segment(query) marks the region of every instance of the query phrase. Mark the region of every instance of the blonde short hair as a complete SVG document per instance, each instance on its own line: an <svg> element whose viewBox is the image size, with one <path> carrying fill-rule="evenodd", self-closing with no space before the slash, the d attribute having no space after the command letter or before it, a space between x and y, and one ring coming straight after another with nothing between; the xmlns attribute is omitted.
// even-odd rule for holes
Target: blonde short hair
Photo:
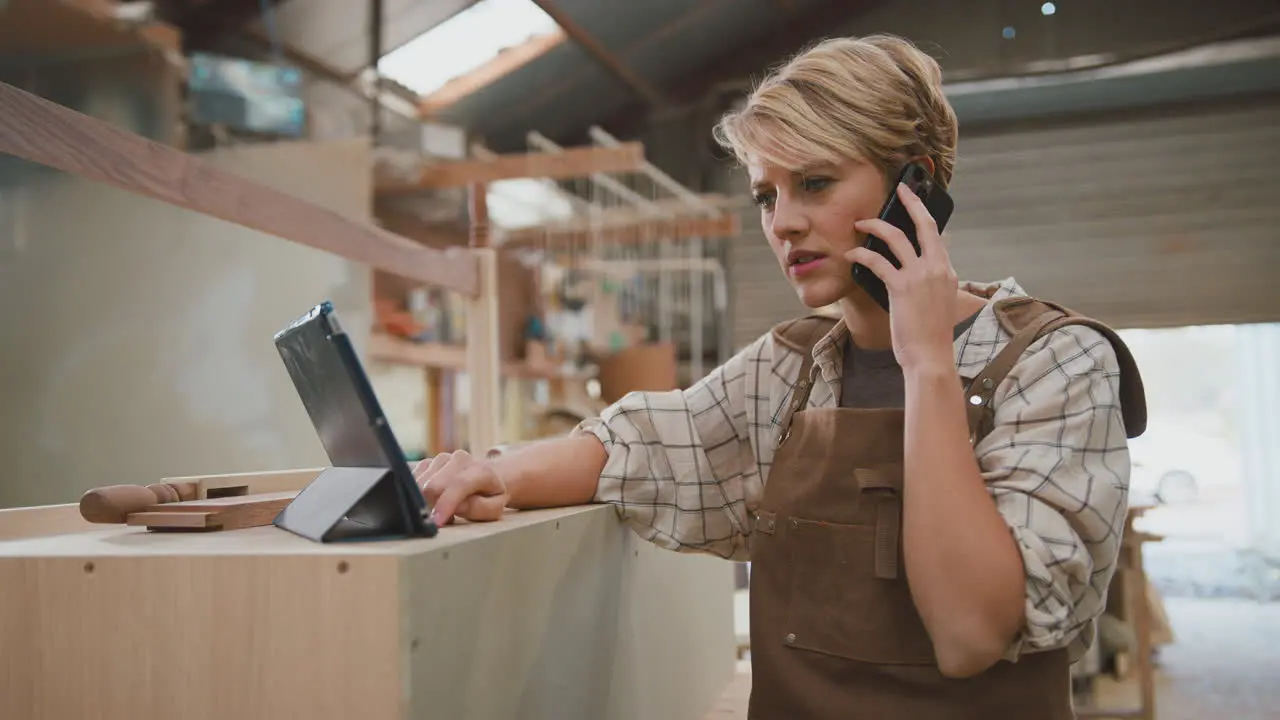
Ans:
<svg viewBox="0 0 1280 720"><path fill-rule="evenodd" d="M714 131L715 139L743 164L765 162L796 170L818 163L859 159L876 164L890 178L912 157L927 156L933 160L936 180L949 185L955 166L958 131L956 115L943 93L939 63L907 40L889 35L874 35L865 37L828 39L802 52L766 77L740 108L723 116Z"/></svg>

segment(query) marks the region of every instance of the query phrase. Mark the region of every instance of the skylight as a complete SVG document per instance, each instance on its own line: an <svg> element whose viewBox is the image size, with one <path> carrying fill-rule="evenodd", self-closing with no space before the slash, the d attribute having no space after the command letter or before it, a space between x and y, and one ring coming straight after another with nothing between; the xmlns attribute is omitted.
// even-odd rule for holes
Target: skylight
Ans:
<svg viewBox="0 0 1280 720"><path fill-rule="evenodd" d="M489 215L492 222L501 229L512 230L544 224L557 220L567 220L573 216L573 206L564 194L553 189L554 183L544 182L538 179L513 179L494 182L488 186L487 201Z"/></svg>
<svg viewBox="0 0 1280 720"><path fill-rule="evenodd" d="M377 67L381 74L422 95L427 95L441 88L450 80L474 70L498 55L501 50L519 45L534 37L560 32L557 24L530 0L481 0L470 7L427 31L381 58Z"/></svg>

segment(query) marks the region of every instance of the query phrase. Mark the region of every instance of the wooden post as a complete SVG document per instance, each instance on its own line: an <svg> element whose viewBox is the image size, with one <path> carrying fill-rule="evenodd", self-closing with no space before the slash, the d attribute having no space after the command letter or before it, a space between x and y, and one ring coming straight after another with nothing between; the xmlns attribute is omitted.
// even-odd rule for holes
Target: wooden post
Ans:
<svg viewBox="0 0 1280 720"><path fill-rule="evenodd" d="M435 367L426 367L424 371L425 393L425 410L426 430L424 456L429 457L446 450L444 439L445 435L443 424L444 413L443 408L441 370Z"/></svg>
<svg viewBox="0 0 1280 720"><path fill-rule="evenodd" d="M487 210L487 186L483 183L469 184L470 251L476 260L479 272L479 294L467 302L467 367L470 387L469 448L473 455L481 456L499 442L499 427L501 370L498 325L497 251L489 244L489 220Z"/></svg>

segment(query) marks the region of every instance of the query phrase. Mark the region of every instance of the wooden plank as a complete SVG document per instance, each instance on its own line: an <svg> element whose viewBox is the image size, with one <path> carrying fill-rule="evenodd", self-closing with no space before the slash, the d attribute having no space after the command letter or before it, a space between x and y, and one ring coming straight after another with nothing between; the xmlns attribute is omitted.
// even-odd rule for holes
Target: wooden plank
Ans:
<svg viewBox="0 0 1280 720"><path fill-rule="evenodd" d="M473 251L480 257L482 272L482 294L467 304L467 370L469 378L470 402L468 413L468 445L472 454L481 456L500 442L501 384L504 369L499 357L497 294L497 251L492 248L480 248Z"/></svg>
<svg viewBox="0 0 1280 720"><path fill-rule="evenodd" d="M551 247L577 244L581 245L593 241L603 243L628 244L690 238L716 238L736 236L740 230L736 216L724 215L715 217L693 217L670 219L635 220L632 224L597 229L576 227L572 228L538 227L512 231L501 234L502 247Z"/></svg>
<svg viewBox="0 0 1280 720"><path fill-rule="evenodd" d="M175 512L145 511L129 515L125 524L132 526L150 526L166 528L197 529L205 529L218 526L214 522L215 513L207 511L201 512Z"/></svg>
<svg viewBox="0 0 1280 720"><path fill-rule="evenodd" d="M222 512L247 506L283 501L288 502L296 496L297 491L284 491L276 493L266 493L252 495L195 500L173 503L159 503L151 505L145 508L144 512L191 512L195 513L208 512Z"/></svg>
<svg viewBox="0 0 1280 720"><path fill-rule="evenodd" d="M57 169L253 229L425 283L475 296L478 288L478 273L475 260L465 253L434 250L278 190L219 169L190 154L163 145L0 82L0 151Z"/></svg>
<svg viewBox="0 0 1280 720"><path fill-rule="evenodd" d="M471 252L477 256L481 275L481 293L467 303L466 316L468 385L470 393L468 444L473 455L481 456L499 443L500 434L500 396L502 375L499 334L497 251L490 247L489 237L490 223L487 204L487 186L476 182L468 187L468 202Z"/></svg>
<svg viewBox="0 0 1280 720"><path fill-rule="evenodd" d="M368 339L367 357L371 360L392 364L421 367L431 370L446 371L467 371L467 346L438 343L420 343L381 333L372 333ZM501 374L507 377L562 379L566 377L557 366L534 366L522 361L502 363ZM442 390L447 385L442 379L438 381Z"/></svg>
<svg viewBox="0 0 1280 720"><path fill-rule="evenodd" d="M0 542L76 533L99 529L103 526L91 523L82 517L78 503L64 504L4 509L0 509Z"/></svg>
<svg viewBox="0 0 1280 720"><path fill-rule="evenodd" d="M134 34L145 43L157 50L178 53L182 52L182 39L181 32L177 27L158 20L152 20L136 26L123 25L116 20L120 3L116 0L59 0L62 4L91 17L105 25L115 28L120 28L122 32Z"/></svg>
<svg viewBox="0 0 1280 720"><path fill-rule="evenodd" d="M420 115L426 117L493 83L563 44L568 37L562 29L555 32L531 38L525 42L502 51L490 60L474 70L452 79L439 89L421 98L419 105Z"/></svg>
<svg viewBox="0 0 1280 720"><path fill-rule="evenodd" d="M145 526L155 529L178 529L199 528L231 530L270 525L278 513L288 505L296 495L294 491L159 504L149 506L142 512L130 514L126 524L133 526Z"/></svg>
<svg viewBox="0 0 1280 720"><path fill-rule="evenodd" d="M383 181L378 183L376 192L383 195L413 193L426 189L437 189L459 187L508 179L533 178L565 179L589 176L596 173L631 172L640 170L644 161L643 144L632 142L615 147L596 147L572 148L556 153L539 153L501 154L492 159L448 161L430 164L423 167L417 182Z"/></svg>
<svg viewBox="0 0 1280 720"><path fill-rule="evenodd" d="M136 26L115 21L116 2L110 0L10 0L0 8L0 55L15 58L88 51L125 49L139 46L163 53L172 53L176 61L181 50L181 32L173 26L156 20Z"/></svg>
<svg viewBox="0 0 1280 720"><path fill-rule="evenodd" d="M367 355L370 359L382 362L450 370L464 370L466 366L466 349L464 345L453 345L438 343L419 343L375 332L368 339Z"/></svg>
<svg viewBox="0 0 1280 720"><path fill-rule="evenodd" d="M282 470L164 478L161 482L172 483L192 482L197 485L197 499L206 499L210 493L233 488L243 488L243 494L247 495L301 490L318 476L325 468L305 468Z"/></svg>

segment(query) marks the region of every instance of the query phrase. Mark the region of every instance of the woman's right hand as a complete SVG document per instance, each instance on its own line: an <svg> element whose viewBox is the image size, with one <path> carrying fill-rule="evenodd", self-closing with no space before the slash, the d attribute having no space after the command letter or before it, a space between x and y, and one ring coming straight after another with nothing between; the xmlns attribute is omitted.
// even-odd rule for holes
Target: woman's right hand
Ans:
<svg viewBox="0 0 1280 720"><path fill-rule="evenodd" d="M492 521L500 519L510 499L510 493L490 461L475 458L465 451L442 453L418 463L413 471L417 485L432 508L431 517L436 524L441 526L451 523L456 515L470 521Z"/></svg>

